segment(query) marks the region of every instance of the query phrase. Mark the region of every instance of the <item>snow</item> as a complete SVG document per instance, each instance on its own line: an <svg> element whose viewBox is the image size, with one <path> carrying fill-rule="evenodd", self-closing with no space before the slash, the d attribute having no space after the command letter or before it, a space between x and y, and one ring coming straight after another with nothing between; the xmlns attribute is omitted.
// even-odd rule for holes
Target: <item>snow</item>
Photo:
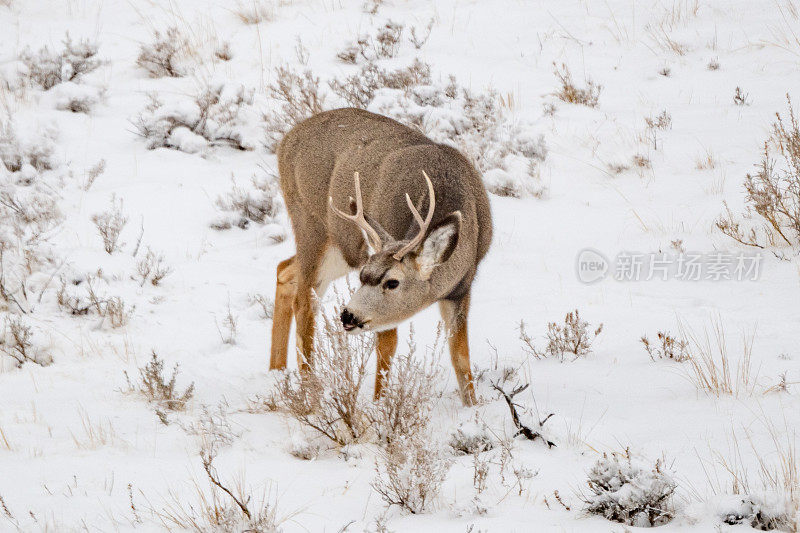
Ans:
<svg viewBox="0 0 800 533"><path fill-rule="evenodd" d="M199 454L204 435L225 434L214 465L222 481L245 486L257 501L274 502L284 531L374 530L380 522L393 531L604 531L625 527L584 511L579 495L599 457L629 447L650 466L663 455L674 470L676 515L664 531L728 531L727 516L797 514L797 506L759 476L762 462L778 466L788 443L799 423L797 327L798 258L788 247L785 261L764 250L757 281L615 281L613 264L604 280L585 285L576 275L576 257L588 247L612 261L620 252L677 254L673 240L692 253L750 252L713 228L726 202L736 215L744 210L743 178L758 162L776 112L786 113L786 95L800 85L799 54L790 2L700 1L675 0L646 2L385 0L373 16L362 9L363 0L275 2L272 19L246 25L235 15L235 4L211 0L134 2L0 1L0 122L14 126L0 132L0 192L53 200L59 212L45 242L31 247L43 260L28 264L10 219L0 220L6 280L26 279L25 316L40 364L0 360L0 531L160 531L168 527L162 513L178 500L198 507L198 492L210 492ZM402 117L418 116L428 133L442 141L470 129L461 94L451 101L442 95L453 77L475 96L497 93L492 134L470 133L459 147L478 155L487 186L506 195L491 195L495 237L473 288L469 336L480 405L462 408L446 353L430 430L443 450L455 428L487 428L495 447L480 454L490 465L486 490L475 494L473 456L454 456L442 488L426 513L412 515L386 505L370 486L383 449L373 442L338 450L284 415L256 405L273 391L276 377L267 372L270 327L253 295L274 295L276 263L295 253L286 213L242 224L216 200L230 193L232 176L249 198L262 198L250 178L278 172L259 118L279 106L267 91L279 66L312 71L323 83L355 74L362 67L337 61L336 54L362 34L374 35L389 20L407 25L395 57L378 60L383 69L403 68L418 57L431 65L431 80L409 92L381 89L370 107ZM697 334L724 325L733 366L741 356L740 336L754 330L753 368L757 383L753 394L716 397L695 388L686 363L649 359L638 338L688 327ZM96 71L46 90L27 82L24 50L61 50L66 35L96 41L103 60ZM576 307L591 326L605 325L587 356L532 359L519 341L519 321L541 345L548 327ZM177 388L196 387L184 411L166 413L166 426L142 396L129 391L125 373L134 381L155 350L169 372L178 363ZM197 52L180 58L192 75L153 79L136 63L141 43L152 43L152 27L185 28ZM204 134L184 126L166 130L156 148L136 133L135 119L198 118L195 97L210 87L220 99ZM102 299L120 297L131 314L126 325L116 328L94 311L73 315L56 303L62 277L66 294L85 299L89 279ZM508 376L531 387L515 398L525 423L532 425L553 412L545 427L556 448L514 435L508 407L490 386ZM553 63L568 65L576 85L590 79L603 86L596 108L558 101ZM108 210L112 194L124 201L123 249L106 255L91 216ZM174 270L157 286L135 279L137 261L149 246ZM433 345L438 315L435 305L411 319L420 348ZM59 110L58 100L98 94L88 114ZM748 472L749 486L736 495L720 457ZM411 27L423 28L434 19L430 38L418 51L406 38ZM7 340L9 320L23 313L0 297L0 326ZM673 127L647 133L644 120L667 110ZM212 60L209 50L230 42L231 61ZM87 171L103 158L106 169L86 188ZM224 343L227 314L236 321L235 343ZM786 372L789 392L764 392ZM698 170L697 159L712 153L717 166ZM748 106L732 103L736 86L749 95ZM220 218L235 220L227 232L210 227ZM637 154L650 159L650 169L631 164ZM164 106L148 108L153 92ZM400 327L401 350L410 326ZM296 52L299 37L308 57Z"/></svg>

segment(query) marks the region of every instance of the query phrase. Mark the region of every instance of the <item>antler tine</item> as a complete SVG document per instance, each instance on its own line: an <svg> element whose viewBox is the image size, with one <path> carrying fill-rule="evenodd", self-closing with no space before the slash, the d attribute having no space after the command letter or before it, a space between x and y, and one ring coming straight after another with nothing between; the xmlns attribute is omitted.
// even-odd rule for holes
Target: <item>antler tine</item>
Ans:
<svg viewBox="0 0 800 533"><path fill-rule="evenodd" d="M383 243L377 231L366 221L363 209L363 201L361 193L359 172L354 172L354 179L356 198L356 212L353 216L341 211L333 205L333 198L329 195L329 206L334 213L341 218L350 221L354 223L365 232L367 237L371 242L372 247L378 252L382 249Z"/></svg>
<svg viewBox="0 0 800 533"><path fill-rule="evenodd" d="M414 205L408 193L406 193L406 201L408 206L411 211L412 215L419 226L420 230L417 235L400 250L393 255L395 259L400 260L405 255L417 247L421 243L424 238L433 216L435 208L435 193L432 182L427 173L423 169L422 173L426 182L430 199L428 212L424 221Z"/></svg>

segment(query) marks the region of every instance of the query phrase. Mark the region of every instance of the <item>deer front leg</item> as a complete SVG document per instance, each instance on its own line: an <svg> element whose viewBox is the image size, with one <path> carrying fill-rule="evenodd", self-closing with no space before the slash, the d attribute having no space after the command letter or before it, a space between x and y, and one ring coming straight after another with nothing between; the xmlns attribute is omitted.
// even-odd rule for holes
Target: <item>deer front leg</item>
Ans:
<svg viewBox="0 0 800 533"><path fill-rule="evenodd" d="M297 267L294 256L279 263L277 269L277 278L272 327L270 358L270 370L279 370L286 368L289 337L293 315L293 302L296 291Z"/></svg>
<svg viewBox="0 0 800 533"><path fill-rule="evenodd" d="M472 406L477 402L474 390L473 377L471 372L467 328L467 319L469 304L469 294L458 300L443 300L439 302L440 311L446 328L451 359L457 377L462 403L466 406Z"/></svg>
<svg viewBox="0 0 800 533"><path fill-rule="evenodd" d="M294 300L294 310L296 325L296 343L298 363L298 367L301 372L306 372L313 361L313 347L315 325L314 316L314 306L312 296L312 287L300 274L298 277L297 288Z"/></svg>
<svg viewBox="0 0 800 533"><path fill-rule="evenodd" d="M386 376L387 377L391 367L391 362L396 350L397 344L397 328L385 331L382 331L377 334L377 362L374 392L374 399L377 400L380 396Z"/></svg>

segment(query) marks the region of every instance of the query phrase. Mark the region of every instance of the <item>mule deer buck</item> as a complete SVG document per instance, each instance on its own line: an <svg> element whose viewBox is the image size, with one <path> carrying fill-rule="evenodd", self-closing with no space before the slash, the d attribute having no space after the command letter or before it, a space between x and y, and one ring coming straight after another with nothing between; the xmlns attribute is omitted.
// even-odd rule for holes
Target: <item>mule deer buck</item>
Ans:
<svg viewBox="0 0 800 533"><path fill-rule="evenodd" d="M285 369L292 316L296 319L298 362L301 370L312 364L315 307L312 290L321 298L330 282L360 267L360 286L340 315L344 330L356 332L377 331L377 367L374 396L378 397L397 345L397 324L437 301L448 333L449 349L464 405L475 404L467 335L467 321L471 287L478 265L489 249L492 235L490 204L480 176L471 163L455 148L433 142L424 135L389 118L358 109L344 108L320 113L296 125L282 140L277 151L281 187L296 239L296 255L279 263L273 321L270 369Z"/></svg>

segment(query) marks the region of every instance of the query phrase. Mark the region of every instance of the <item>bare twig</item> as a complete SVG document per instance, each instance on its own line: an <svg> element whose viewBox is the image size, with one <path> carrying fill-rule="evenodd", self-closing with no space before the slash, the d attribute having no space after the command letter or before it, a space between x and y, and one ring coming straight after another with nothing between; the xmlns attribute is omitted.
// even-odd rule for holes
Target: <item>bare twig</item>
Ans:
<svg viewBox="0 0 800 533"><path fill-rule="evenodd" d="M529 440L535 440L540 437L550 448L555 447L555 443L547 439L540 433L533 430L521 423L513 398L518 394L526 390L530 384L521 385L516 387L509 393L505 391L495 383L492 383L492 387L502 395L509 407L514 425L518 430L514 436L522 435ZM551 413L542 420L539 421L539 427L541 427L555 414Z"/></svg>

